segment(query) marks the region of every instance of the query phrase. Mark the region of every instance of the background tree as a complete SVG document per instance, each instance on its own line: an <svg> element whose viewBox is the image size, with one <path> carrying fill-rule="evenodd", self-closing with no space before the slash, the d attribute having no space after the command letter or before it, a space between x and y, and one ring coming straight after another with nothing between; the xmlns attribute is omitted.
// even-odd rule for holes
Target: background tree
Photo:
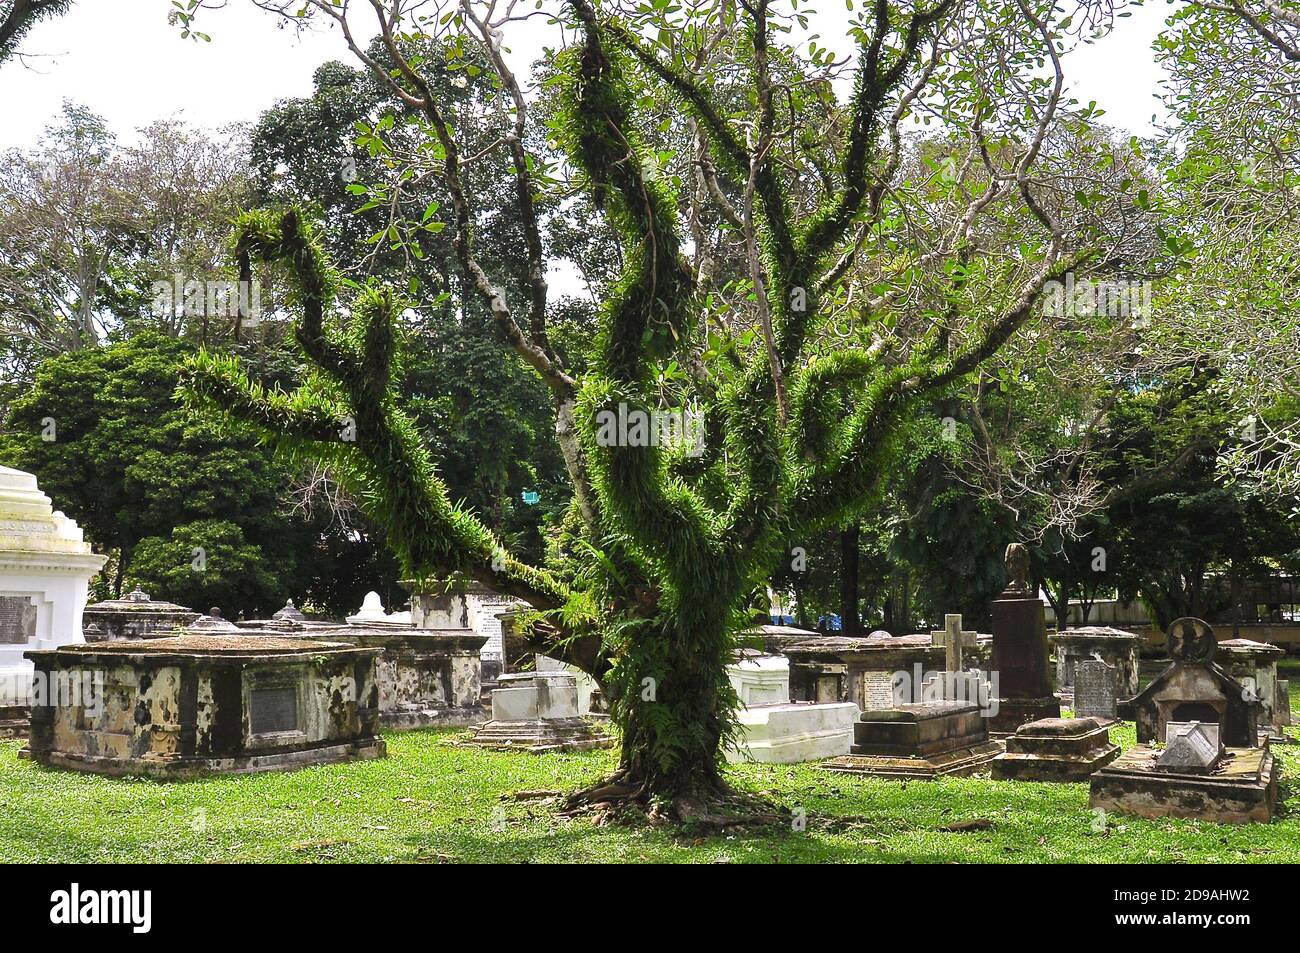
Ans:
<svg viewBox="0 0 1300 953"><path fill-rule="evenodd" d="M209 422L189 418L172 399L189 345L155 332L143 332L126 341L52 358L41 365L31 390L16 403L7 432L0 436L0 460L37 474L44 490L82 527L96 547L113 556L113 576L101 583L100 596L116 596L137 583L155 596L204 610L218 604L230 615L275 611L290 594L336 616L355 610L368 588L384 588L391 598L395 585L379 585L380 559L366 540L357 539L318 515L314 520L292 513L284 503L290 477L247 428L216 428ZM356 575L339 573L328 565L350 553Z"/></svg>

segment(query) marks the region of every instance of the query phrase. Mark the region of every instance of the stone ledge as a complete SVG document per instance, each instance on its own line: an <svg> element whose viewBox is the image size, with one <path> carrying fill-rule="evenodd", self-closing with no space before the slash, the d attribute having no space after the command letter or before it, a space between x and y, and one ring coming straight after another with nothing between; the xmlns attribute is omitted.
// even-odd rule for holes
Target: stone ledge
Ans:
<svg viewBox="0 0 1300 953"><path fill-rule="evenodd" d="M20 749L19 756L49 766L116 777L144 776L165 780L180 780L205 777L212 775L244 774L291 770L316 765L345 761L378 759L386 756L386 745L382 738L372 738L361 741L312 747L295 750L230 758L181 757L160 759L81 755L55 751L35 758L29 748Z"/></svg>
<svg viewBox="0 0 1300 953"><path fill-rule="evenodd" d="M496 750L525 751L536 754L552 752L576 751L612 747L616 740L598 729L587 720L581 717L527 721L490 721L478 728L474 737L462 743Z"/></svg>

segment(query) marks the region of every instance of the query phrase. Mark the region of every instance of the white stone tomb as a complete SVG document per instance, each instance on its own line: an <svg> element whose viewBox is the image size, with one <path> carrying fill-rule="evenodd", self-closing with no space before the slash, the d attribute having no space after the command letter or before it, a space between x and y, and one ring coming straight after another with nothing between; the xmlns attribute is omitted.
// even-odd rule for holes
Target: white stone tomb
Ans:
<svg viewBox="0 0 1300 953"><path fill-rule="evenodd" d="M51 500L39 490L35 475L0 465L0 708L30 705L33 665L22 656L27 651L84 642L82 613L87 604L89 579L100 570L108 557L94 554L76 523L52 508Z"/></svg>

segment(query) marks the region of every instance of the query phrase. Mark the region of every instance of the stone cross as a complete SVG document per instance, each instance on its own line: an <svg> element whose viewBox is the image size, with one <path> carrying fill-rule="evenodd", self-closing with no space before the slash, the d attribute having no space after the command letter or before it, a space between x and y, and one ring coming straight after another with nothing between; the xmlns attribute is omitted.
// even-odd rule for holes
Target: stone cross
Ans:
<svg viewBox="0 0 1300 953"><path fill-rule="evenodd" d="M931 630L932 644L944 646L946 651L945 670L953 672L962 671L962 649L966 647L973 648L977 645L975 631L965 631L961 629L962 618L961 614L945 614L945 629L941 631Z"/></svg>

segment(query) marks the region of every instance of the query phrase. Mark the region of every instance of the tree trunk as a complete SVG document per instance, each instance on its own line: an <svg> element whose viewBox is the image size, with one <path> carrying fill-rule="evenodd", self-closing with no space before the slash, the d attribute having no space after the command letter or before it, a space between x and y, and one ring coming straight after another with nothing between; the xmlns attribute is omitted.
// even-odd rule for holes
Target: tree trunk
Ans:
<svg viewBox="0 0 1300 953"><path fill-rule="evenodd" d="M840 532L841 554L841 594L840 599L842 635L856 635L860 633L861 625L858 613L859 573L859 551L860 527L856 523Z"/></svg>
<svg viewBox="0 0 1300 953"><path fill-rule="evenodd" d="M637 633L626 657L610 672L611 716L623 733L619 768L613 775L569 798L568 810L632 808L654 821L690 822L713 826L773 822L781 819L762 800L732 791L721 774L722 753L735 729L735 714L739 703L725 671L733 656L726 612L692 609L689 618L652 619Z"/></svg>

